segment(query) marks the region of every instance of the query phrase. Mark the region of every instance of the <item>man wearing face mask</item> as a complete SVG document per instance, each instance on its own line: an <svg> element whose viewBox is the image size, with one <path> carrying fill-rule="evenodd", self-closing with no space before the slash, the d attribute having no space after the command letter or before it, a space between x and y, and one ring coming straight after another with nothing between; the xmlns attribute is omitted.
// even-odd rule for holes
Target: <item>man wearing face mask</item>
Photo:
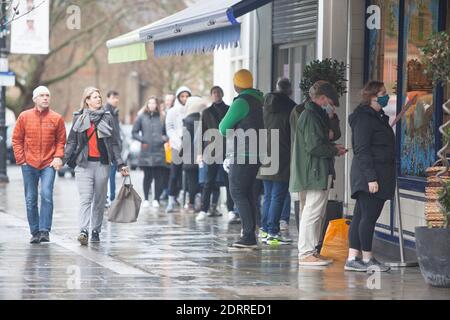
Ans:
<svg viewBox="0 0 450 320"><path fill-rule="evenodd" d="M291 138L291 150L293 150L293 145L295 142L295 138L297 131L297 126L300 116L305 109L306 104L310 102L312 96L315 96L317 89L321 85L327 82L323 80L319 80L310 88L309 93L309 97L303 102L295 107L292 111L290 116ZM341 138L340 121L335 111L335 107L330 105L326 107L327 115L328 115L327 119L329 130L329 138L331 142L334 142ZM297 231L299 227L299 219L300 213L303 209L305 203L305 199L300 199L295 202L294 208L297 225Z"/></svg>
<svg viewBox="0 0 450 320"><path fill-rule="evenodd" d="M291 167L290 192L300 192L300 198L306 199L300 223L298 247L299 253L299 265L310 266L326 266L333 262L318 254L316 247L319 241L321 222L325 214L329 190L335 176L334 163L334 157L344 155L347 151L343 145L335 144L330 141L330 132L327 111L328 105L339 106L338 94L333 86L327 82L313 85L317 89L311 96L311 101L306 104L305 109L298 121L292 156Z"/></svg>

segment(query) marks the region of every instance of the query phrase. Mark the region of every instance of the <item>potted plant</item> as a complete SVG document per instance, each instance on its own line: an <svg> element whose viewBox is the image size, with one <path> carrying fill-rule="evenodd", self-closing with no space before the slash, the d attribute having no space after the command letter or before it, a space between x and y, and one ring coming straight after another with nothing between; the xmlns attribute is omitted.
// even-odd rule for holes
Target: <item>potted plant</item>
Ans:
<svg viewBox="0 0 450 320"><path fill-rule="evenodd" d="M426 227L415 227L416 243L416 250L421 272L426 282L432 286L443 287L450 287L450 231L449 224L450 202L450 176L449 163L447 157L447 153L450 143L449 137L450 121L448 121L439 128L439 130L443 136L444 146L437 152L441 166L428 168L428 186L426 192L427 203L425 207ZM431 36L427 44L422 50L427 74L431 75L434 86L450 84L450 36L445 32L441 32ZM450 115L450 98L443 106L444 111Z"/></svg>
<svg viewBox="0 0 450 320"><path fill-rule="evenodd" d="M306 65L303 71L302 78L300 84L300 88L302 92L305 99L309 99L309 90L314 84L316 82L320 80L324 80L330 82L334 86L338 93L340 97L346 93L347 93L347 86L346 82L348 81L345 77L346 75L347 67L346 63L336 60L327 58L323 60L315 60Z"/></svg>

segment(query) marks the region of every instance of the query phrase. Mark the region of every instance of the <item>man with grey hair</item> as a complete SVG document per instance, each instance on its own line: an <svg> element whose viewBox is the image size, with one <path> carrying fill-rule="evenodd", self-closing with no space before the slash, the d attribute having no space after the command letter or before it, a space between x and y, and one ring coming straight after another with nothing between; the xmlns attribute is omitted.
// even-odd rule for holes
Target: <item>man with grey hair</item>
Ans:
<svg viewBox="0 0 450 320"><path fill-rule="evenodd" d="M261 217L261 225L259 236L262 242L271 245L292 243L292 241L281 234L280 225L280 219L284 210L290 212L290 198L288 189L289 185L290 169L290 155L291 151L290 126L289 119L292 111L296 104L289 96L292 94L292 88L290 80L286 78L280 78L277 83L277 91L269 93L265 96L263 110L264 128L267 129L267 152L272 161L278 161L277 172L270 174L264 174L264 168L273 165L273 163L266 164L261 167L259 174L257 178L263 182L264 186L264 202ZM278 140L274 143L279 146L279 150L278 154L272 154L271 146L273 142L271 141L274 131L278 131ZM289 205L285 205L287 200Z"/></svg>
<svg viewBox="0 0 450 320"><path fill-rule="evenodd" d="M297 126L300 116L305 109L306 104L311 101L311 97L315 97L318 86L327 82L323 80L318 80L309 90L308 95L306 99L300 104L295 107L292 111L290 117L291 139L291 144L294 144L295 140L295 136L297 131ZM340 121L335 111L335 108L332 107L327 109L327 113L328 117L327 121L329 129L329 137L331 142L334 142L341 138ZM303 207L305 203L305 198L294 201L294 209L296 220L296 226L298 230L299 224L299 217ZM290 147L293 149L293 146Z"/></svg>
<svg viewBox="0 0 450 320"><path fill-rule="evenodd" d="M17 120L12 139L13 147L17 165L20 165L22 170L25 193L27 216L32 237L30 243L50 242L49 233L51 231L53 211L53 190L55 178L55 170L60 170L63 164L64 150L66 139L65 125L62 116L50 109L50 91L45 86L40 86L33 91L34 108L22 112ZM40 209L38 209L38 202L39 182L40 184Z"/></svg>
<svg viewBox="0 0 450 320"><path fill-rule="evenodd" d="M329 119L328 111L339 105L339 96L335 88L328 82L314 83L314 91L311 95L311 100L305 105L305 109L299 118L292 152L290 188L290 192L298 192L305 201L299 228L298 250L299 254L299 265L306 266L328 266L332 261L320 255L317 250L320 234L320 228L325 214L329 190L335 178L334 157L345 155L347 151L343 145L333 143L328 123Z"/></svg>

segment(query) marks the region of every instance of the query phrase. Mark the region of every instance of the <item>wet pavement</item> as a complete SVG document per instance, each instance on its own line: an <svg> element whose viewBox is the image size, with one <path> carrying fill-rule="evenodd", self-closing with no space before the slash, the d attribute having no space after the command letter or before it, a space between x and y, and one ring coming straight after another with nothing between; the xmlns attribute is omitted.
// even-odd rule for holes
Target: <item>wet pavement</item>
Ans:
<svg viewBox="0 0 450 320"><path fill-rule="evenodd" d="M56 178L54 200L55 209L50 243L34 245L28 243L30 237L26 218L22 179L19 167L8 167L10 184L0 186L0 299L186 299L190 300L207 299L431 299L450 299L450 289L433 288L425 284L418 268L399 270L373 276L343 271L343 263L336 262L329 268L299 268L296 245L275 247L261 246L260 250L248 252L227 252L227 245L239 237L240 225L228 225L226 217L210 218L201 223L196 223L194 214L183 212L169 214L151 209L141 211L137 224L111 224L105 220L100 242L83 248L76 242L77 232L78 195L74 178ZM136 189L142 195L142 173L134 170L132 176ZM296 242L298 233L292 224L289 234ZM122 181L118 178L118 189Z"/></svg>

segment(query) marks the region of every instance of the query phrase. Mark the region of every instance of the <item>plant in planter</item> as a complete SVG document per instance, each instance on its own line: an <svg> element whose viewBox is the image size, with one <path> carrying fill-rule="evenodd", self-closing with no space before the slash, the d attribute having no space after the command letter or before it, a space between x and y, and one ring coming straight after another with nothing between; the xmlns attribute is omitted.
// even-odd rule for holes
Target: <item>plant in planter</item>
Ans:
<svg viewBox="0 0 450 320"><path fill-rule="evenodd" d="M427 201L425 207L425 214L427 227L416 227L416 244L418 260L422 274L428 284L440 287L450 287L450 231L449 224L450 202L450 174L449 163L447 157L447 151L450 145L449 135L450 121L448 121L438 129L443 136L444 145L437 153L440 160L436 164L441 163L441 166L434 166L427 169L428 179L428 185L426 189L426 195ZM432 78L434 86L444 85L450 82L450 35L445 32L441 32L431 36L426 46L422 49L424 62L426 71ZM450 115L450 98L443 106L443 110Z"/></svg>
<svg viewBox="0 0 450 320"><path fill-rule="evenodd" d="M336 60L327 58L323 60L315 60L310 63L306 66L303 71L302 80L300 84L300 88L303 94L305 99L309 98L309 90L313 85L316 81L323 80L330 82L336 89L340 97L347 92L347 86L346 82L348 81L345 77L347 69L347 65L343 62Z"/></svg>

